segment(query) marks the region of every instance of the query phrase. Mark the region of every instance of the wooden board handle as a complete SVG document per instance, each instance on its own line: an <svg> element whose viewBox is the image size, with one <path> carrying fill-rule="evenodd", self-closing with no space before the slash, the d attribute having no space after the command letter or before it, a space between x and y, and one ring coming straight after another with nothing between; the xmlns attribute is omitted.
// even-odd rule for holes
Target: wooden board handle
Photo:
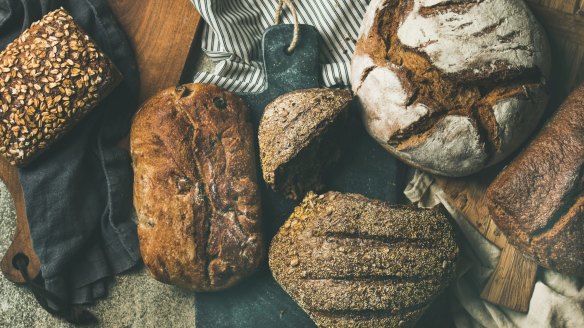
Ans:
<svg viewBox="0 0 584 328"><path fill-rule="evenodd" d="M5 277L12 282L22 284L24 280L20 273L12 264L12 260L16 254L21 253L27 256L29 260L28 271L29 276L34 279L40 274L40 263L38 258L32 247L32 245L29 228L26 216L24 197L17 170L4 160L0 159L0 178L2 179L11 195L15 205L16 215L16 231L12 243L0 263L0 268Z"/></svg>
<svg viewBox="0 0 584 328"><path fill-rule="evenodd" d="M496 305L502 306L518 312L527 312L535 283L538 265L532 260L523 256L520 252L507 242L506 238L491 219L486 203L485 196L486 189L499 170L495 168L472 180L460 179L437 178L436 182L445 194L446 201L462 214L474 228L478 230L486 239L502 250L498 264L481 294L482 298Z"/></svg>
<svg viewBox="0 0 584 328"><path fill-rule="evenodd" d="M503 249L499 261L495 270L481 293L481 298L491 303L524 313L528 312L530 300L535 286L538 265L530 259L526 257L510 244L507 244Z"/></svg>

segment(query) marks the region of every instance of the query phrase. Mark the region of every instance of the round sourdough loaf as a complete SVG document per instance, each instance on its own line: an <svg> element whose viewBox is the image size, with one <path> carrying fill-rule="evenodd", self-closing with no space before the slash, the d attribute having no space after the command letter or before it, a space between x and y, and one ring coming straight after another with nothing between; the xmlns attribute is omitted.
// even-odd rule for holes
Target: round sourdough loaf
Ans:
<svg viewBox="0 0 584 328"><path fill-rule="evenodd" d="M545 85L550 69L550 50L545 34L522 0L373 0L364 19L352 64L351 81L353 89L361 106L364 122L370 134L389 151L411 165L432 173L448 176L466 176L503 159L517 148L536 127L547 104L548 96Z"/></svg>

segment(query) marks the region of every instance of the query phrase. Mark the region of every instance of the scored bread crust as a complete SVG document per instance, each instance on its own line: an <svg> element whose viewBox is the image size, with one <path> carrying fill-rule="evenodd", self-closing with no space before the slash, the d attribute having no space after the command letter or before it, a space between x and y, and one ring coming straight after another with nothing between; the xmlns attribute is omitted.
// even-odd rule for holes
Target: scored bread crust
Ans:
<svg viewBox="0 0 584 328"><path fill-rule="evenodd" d="M264 255L260 221L261 208L257 183L253 131L247 107L239 97L210 84L190 84L165 90L149 100L138 112L133 123L131 133L131 151L135 176L134 183L134 199L138 220L138 233L142 257L150 273L160 281L199 291L211 291L224 289L233 285L256 270Z"/></svg>
<svg viewBox="0 0 584 328"><path fill-rule="evenodd" d="M536 137L516 159L504 169L487 190L486 199L493 220L511 243L524 253L533 258L543 266L565 274L584 276L584 99L584 85L571 94L565 102Z"/></svg>
<svg viewBox="0 0 584 328"><path fill-rule="evenodd" d="M414 206L392 205L360 195L335 192L329 192L319 196L310 192L281 228L272 241L269 252L269 266L276 280L293 299L306 311L319 327L412 327L433 299L445 288L453 277L458 251L452 227L445 216L438 210L421 209Z"/></svg>
<svg viewBox="0 0 584 328"><path fill-rule="evenodd" d="M547 104L548 96L545 85L550 69L550 49L543 30L522 1L498 0L465 1L393 0L378 0L371 2L363 22L351 69L351 84L361 106L363 119L370 134L383 146L408 164L432 173L447 176L466 176L502 160L519 147L535 128Z"/></svg>

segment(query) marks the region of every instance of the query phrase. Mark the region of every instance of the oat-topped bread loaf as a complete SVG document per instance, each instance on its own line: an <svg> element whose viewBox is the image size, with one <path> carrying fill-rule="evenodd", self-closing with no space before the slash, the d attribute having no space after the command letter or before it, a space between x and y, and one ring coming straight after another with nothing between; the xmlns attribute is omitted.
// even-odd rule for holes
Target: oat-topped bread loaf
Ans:
<svg viewBox="0 0 584 328"><path fill-rule="evenodd" d="M291 199L301 199L308 191L321 189L323 182L323 175L340 157L339 139L345 131L350 106L353 97L351 92L347 90L325 89L307 89L292 92L281 96L266 106L259 128L259 145L261 162L264 180L273 190L281 193Z"/></svg>
<svg viewBox="0 0 584 328"><path fill-rule="evenodd" d="M351 83L362 109L362 114L368 131L379 143L406 163L432 173L448 176L466 176L502 160L519 147L535 128L546 106L548 98L545 82L550 70L550 50L545 34L523 1L511 0L373 0L364 19L352 63Z"/></svg>
<svg viewBox="0 0 584 328"><path fill-rule="evenodd" d="M135 176L134 187L134 203L139 221L138 230L141 253L145 264L152 275L160 281L199 291L221 290L233 285L256 270L264 256L260 222L261 207L257 183L253 129L248 117L248 108L238 96L209 84L191 84L165 90L151 99L141 107L134 120L131 131L131 151Z"/></svg>
<svg viewBox="0 0 584 328"><path fill-rule="evenodd" d="M584 276L584 85L575 90L526 149L509 165L505 168L488 189L486 199L492 218L511 243L524 253L533 258L545 267L570 275Z"/></svg>
<svg viewBox="0 0 584 328"><path fill-rule="evenodd" d="M14 165L24 165L59 138L99 103L121 80L121 75L110 60L82 30L65 10L60 9L49 13L25 31L0 54L0 154Z"/></svg>
<svg viewBox="0 0 584 328"><path fill-rule="evenodd" d="M414 206L392 205L359 195L330 192L319 196L311 192L296 209L272 241L269 253L269 266L276 280L293 299L306 311L319 327L412 327L433 299L443 291L453 277L458 251L451 225L441 211L421 209Z"/></svg>

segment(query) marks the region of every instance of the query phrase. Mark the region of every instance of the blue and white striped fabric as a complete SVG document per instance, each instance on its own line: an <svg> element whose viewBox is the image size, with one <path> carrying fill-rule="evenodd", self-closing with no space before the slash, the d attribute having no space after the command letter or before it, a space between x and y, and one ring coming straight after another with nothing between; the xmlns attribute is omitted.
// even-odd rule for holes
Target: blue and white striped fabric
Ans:
<svg viewBox="0 0 584 328"><path fill-rule="evenodd" d="M207 24L203 29L202 47L206 54L217 64L212 73L200 72L195 75L194 82L213 83L231 91L256 93L262 91L264 86L264 75L262 65L261 38L265 29L272 25L278 4L278 0L191 0ZM354 51L360 25L370 0L294 0L300 23L314 25L319 31L323 40L321 48L322 80L325 86L348 86L351 57ZM289 10L285 7L282 17L282 23L293 24L293 17Z"/></svg>

